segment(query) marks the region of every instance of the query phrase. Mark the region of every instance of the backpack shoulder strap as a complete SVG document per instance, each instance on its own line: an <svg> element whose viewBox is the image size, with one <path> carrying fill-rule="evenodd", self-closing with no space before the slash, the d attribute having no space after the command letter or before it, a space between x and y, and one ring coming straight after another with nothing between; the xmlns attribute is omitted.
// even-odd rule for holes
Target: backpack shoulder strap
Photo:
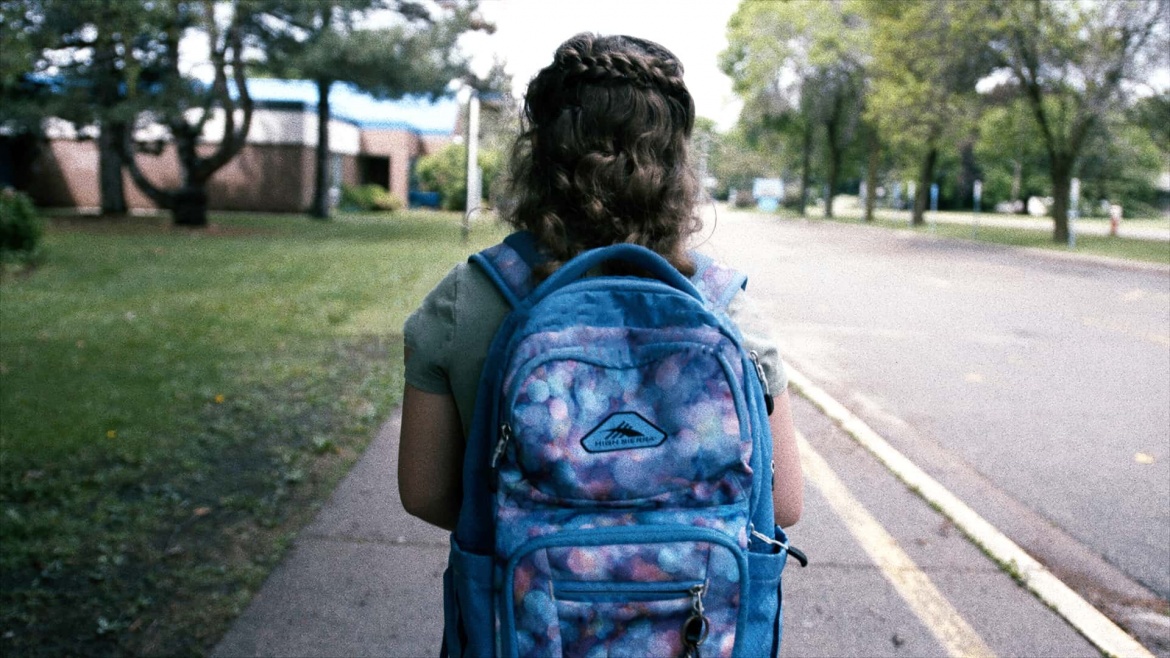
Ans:
<svg viewBox="0 0 1170 658"><path fill-rule="evenodd" d="M741 290L746 289L747 281L747 276L735 269L722 265L709 256L696 252L690 253L696 265L696 273L690 278L712 307L720 311L726 312L727 308L735 294Z"/></svg>
<svg viewBox="0 0 1170 658"><path fill-rule="evenodd" d="M480 266L509 304L514 309L533 289L531 273L533 265L543 259L536 247L535 240L530 233L522 231L508 236L503 242L471 256L468 261Z"/></svg>
<svg viewBox="0 0 1170 658"><path fill-rule="evenodd" d="M534 290L531 274L534 266L545 258L538 250L534 237L524 230L509 235L503 242L471 256L469 261L481 267L513 309ZM713 309L725 312L732 299L737 292L746 288L747 276L739 271L721 264L705 254L691 252L696 266L696 273L690 279Z"/></svg>

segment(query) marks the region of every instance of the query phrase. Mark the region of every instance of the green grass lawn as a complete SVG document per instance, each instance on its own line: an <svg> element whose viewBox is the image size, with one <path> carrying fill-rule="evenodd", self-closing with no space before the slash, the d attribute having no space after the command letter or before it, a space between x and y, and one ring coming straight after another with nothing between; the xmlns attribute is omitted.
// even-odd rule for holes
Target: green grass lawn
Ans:
<svg viewBox="0 0 1170 658"><path fill-rule="evenodd" d="M1070 250L1066 244L1053 242L1050 228L1046 230L996 226L980 225L973 235L972 226L940 222L918 227L909 227L906 212L899 213L897 218L890 217L893 213L887 211L878 215L875 221L867 225L896 229L908 229L941 237L964 239L1006 245L1094 255L1164 264L1170 264L1170 243L1164 241L1102 236L1082 233L1077 236L1075 250ZM846 211L831 220L844 223L864 223L860 215ZM1126 221L1132 224L1146 224L1154 228L1166 227L1167 219L1137 219ZM1078 224L1094 223L1107 226L1109 220L1091 219L1079 219ZM814 221L823 219L819 209L810 209L809 220ZM781 217L798 218L794 212L783 210L778 213Z"/></svg>
<svg viewBox="0 0 1170 658"><path fill-rule="evenodd" d="M209 230L172 229L165 219L53 219L46 230L46 259L35 269L0 280L0 537L0 652L6 655L197 654L208 650L250 599L288 543L358 456L401 395L401 324L433 284L471 251L498 241L504 230L485 221L476 225L470 246L460 243L458 215L410 212L393 216L343 215L328 223L297 216L214 215Z"/></svg>

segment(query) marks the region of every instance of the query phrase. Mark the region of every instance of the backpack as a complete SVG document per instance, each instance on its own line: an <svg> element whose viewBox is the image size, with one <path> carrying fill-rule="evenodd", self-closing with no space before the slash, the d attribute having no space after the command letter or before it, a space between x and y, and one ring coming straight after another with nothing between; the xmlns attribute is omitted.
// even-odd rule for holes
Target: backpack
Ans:
<svg viewBox="0 0 1170 658"><path fill-rule="evenodd" d="M747 277L695 253L698 272L690 281L655 252L629 243L587 251L570 260L534 289L530 270L541 258L531 234L520 232L469 259L487 274L511 307L489 348L478 389L472 429L465 448L462 505L444 578L444 654L457 657L602 656L777 656L782 632L780 578L789 553L806 562L773 520L771 436L767 417L772 405L755 353L746 353L725 308ZM611 260L622 260L654 278L584 274Z"/></svg>

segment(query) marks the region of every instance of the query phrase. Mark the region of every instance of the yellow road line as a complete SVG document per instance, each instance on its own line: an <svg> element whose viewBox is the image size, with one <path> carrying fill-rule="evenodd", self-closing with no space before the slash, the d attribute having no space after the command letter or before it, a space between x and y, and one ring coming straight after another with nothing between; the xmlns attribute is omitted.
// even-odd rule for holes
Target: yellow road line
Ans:
<svg viewBox="0 0 1170 658"><path fill-rule="evenodd" d="M929 578L900 547L896 541L850 492L823 458L815 451L802 434L796 433L804 473L819 490L866 553L926 627L953 657L993 657L994 654L981 638L940 593Z"/></svg>
<svg viewBox="0 0 1170 658"><path fill-rule="evenodd" d="M1075 592L1019 546L887 442L863 421L794 368L786 367L790 383L888 468L891 472L948 518L991 557L1104 653L1109 656L1144 658L1154 658L1152 653Z"/></svg>

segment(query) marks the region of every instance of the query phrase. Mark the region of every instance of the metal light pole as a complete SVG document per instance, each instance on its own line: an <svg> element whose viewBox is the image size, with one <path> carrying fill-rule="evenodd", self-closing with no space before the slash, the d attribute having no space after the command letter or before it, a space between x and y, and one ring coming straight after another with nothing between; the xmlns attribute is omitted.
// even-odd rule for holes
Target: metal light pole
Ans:
<svg viewBox="0 0 1170 658"><path fill-rule="evenodd" d="M478 169L478 150L480 99L478 91L472 88L469 96L466 144L467 163L466 168L466 205L461 229L463 242L468 242L470 234L470 215L479 204L482 196L480 186L481 180Z"/></svg>
<svg viewBox="0 0 1170 658"><path fill-rule="evenodd" d="M932 183L930 190L930 206L931 212L929 222L930 229L932 233L936 231L936 227L939 195L939 185L936 183Z"/></svg>
<svg viewBox="0 0 1170 658"><path fill-rule="evenodd" d="M974 211L975 215L972 227L972 239L976 239L978 230L981 210L981 197L983 185L981 180L976 180L973 185L974 205Z"/></svg>

